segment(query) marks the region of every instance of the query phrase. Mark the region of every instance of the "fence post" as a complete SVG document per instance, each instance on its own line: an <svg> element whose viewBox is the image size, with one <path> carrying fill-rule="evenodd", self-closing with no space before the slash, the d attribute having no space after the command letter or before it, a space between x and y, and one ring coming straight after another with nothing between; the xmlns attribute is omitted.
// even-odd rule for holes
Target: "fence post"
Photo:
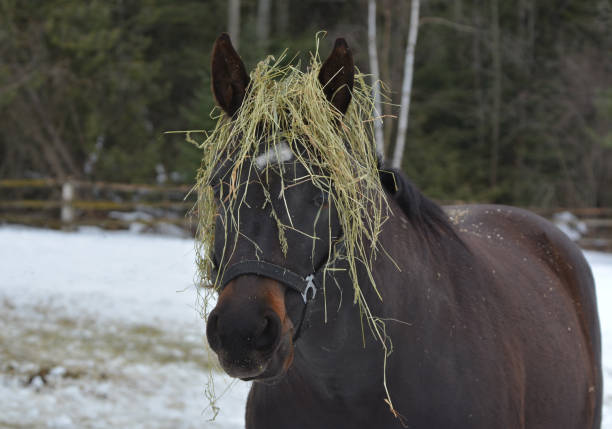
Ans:
<svg viewBox="0 0 612 429"><path fill-rule="evenodd" d="M63 183L62 188L62 198L61 215L62 229L69 230L73 229L74 213L74 209L72 205L72 202L74 198L74 186L72 182L68 181Z"/></svg>

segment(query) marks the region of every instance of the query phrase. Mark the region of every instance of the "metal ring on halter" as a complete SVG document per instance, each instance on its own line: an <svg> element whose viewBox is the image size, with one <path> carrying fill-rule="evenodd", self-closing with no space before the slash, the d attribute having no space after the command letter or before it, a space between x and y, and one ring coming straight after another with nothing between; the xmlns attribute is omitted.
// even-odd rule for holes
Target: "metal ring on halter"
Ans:
<svg viewBox="0 0 612 429"><path fill-rule="evenodd" d="M309 301L308 295L308 291L312 291L312 296L309 298L312 300L315 298L317 290L314 281L315 277L315 273L309 275L304 279L307 283L306 288L301 294L305 304Z"/></svg>

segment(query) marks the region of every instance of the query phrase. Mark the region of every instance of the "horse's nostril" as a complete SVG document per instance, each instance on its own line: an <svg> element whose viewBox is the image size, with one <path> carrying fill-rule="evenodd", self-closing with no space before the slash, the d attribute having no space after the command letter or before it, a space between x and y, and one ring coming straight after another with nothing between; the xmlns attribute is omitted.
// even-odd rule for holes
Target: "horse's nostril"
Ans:
<svg viewBox="0 0 612 429"><path fill-rule="evenodd" d="M220 342L218 332L218 315L213 311L210 315L207 322L206 327L206 334L209 344L212 349L216 351L220 348Z"/></svg>
<svg viewBox="0 0 612 429"><path fill-rule="evenodd" d="M281 328L280 320L276 314L265 317L255 338L254 347L256 350L264 352L272 350L276 345L280 337L280 326Z"/></svg>

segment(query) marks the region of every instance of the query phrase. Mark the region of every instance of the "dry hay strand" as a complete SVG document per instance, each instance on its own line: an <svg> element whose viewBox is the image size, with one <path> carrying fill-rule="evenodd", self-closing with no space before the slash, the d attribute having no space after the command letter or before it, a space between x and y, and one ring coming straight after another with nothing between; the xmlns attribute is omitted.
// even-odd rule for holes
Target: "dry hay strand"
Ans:
<svg viewBox="0 0 612 429"><path fill-rule="evenodd" d="M231 120L219 111L215 128L199 146L203 151L202 163L197 175L197 263L201 285L218 290L224 267L218 267L217 276L213 275L212 255L218 209L212 190L212 181L220 165L229 162L231 166L224 179L229 185L218 199L222 201L226 228L231 222L237 229L239 222L234 217L243 201L247 191L237 192L239 186L249 187L248 183L237 183L243 168L254 170L253 160L260 154L278 149L281 139L287 143L296 158L308 171L307 179L324 192L329 192L330 199L337 211L342 229L345 249L342 256L334 252L334 244L330 238L330 255L346 259L354 291L354 299L365 316L370 316L358 279L358 265L365 267L371 285L379 296L372 274L372 267L379 250L379 235L389 211L386 199L378 175L377 157L372 139L372 126L375 119L371 88L365 83L364 74L357 73L348 111L343 115L327 100L318 79L321 62L317 51L312 55L307 71L303 72L283 54L277 59L271 56L260 62L251 74L251 81L248 93L236 116ZM279 243L285 253L288 245L283 231L294 226L282 223L270 203L273 218L277 221ZM234 243L227 243L224 252L231 252ZM282 157L278 156L271 163L281 164ZM268 165L264 171L275 167L279 169L281 165ZM266 197L270 202L271 196L267 192Z"/></svg>

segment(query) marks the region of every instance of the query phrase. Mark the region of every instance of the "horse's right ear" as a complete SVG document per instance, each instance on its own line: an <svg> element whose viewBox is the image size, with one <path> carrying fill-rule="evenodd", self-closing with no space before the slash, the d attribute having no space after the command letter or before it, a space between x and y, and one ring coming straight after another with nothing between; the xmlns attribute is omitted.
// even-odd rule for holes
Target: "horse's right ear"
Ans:
<svg viewBox="0 0 612 429"><path fill-rule="evenodd" d="M354 64L352 54L346 42L343 38L336 39L333 51L321 67L318 77L320 83L327 98L342 114L346 113L351 100L351 92L353 88L354 78Z"/></svg>
<svg viewBox="0 0 612 429"><path fill-rule="evenodd" d="M230 117L233 117L241 105L245 97L250 79L246 71L244 64L232 45L230 37L227 33L222 33L215 42L213 48L211 64L212 74L212 90L217 103Z"/></svg>

